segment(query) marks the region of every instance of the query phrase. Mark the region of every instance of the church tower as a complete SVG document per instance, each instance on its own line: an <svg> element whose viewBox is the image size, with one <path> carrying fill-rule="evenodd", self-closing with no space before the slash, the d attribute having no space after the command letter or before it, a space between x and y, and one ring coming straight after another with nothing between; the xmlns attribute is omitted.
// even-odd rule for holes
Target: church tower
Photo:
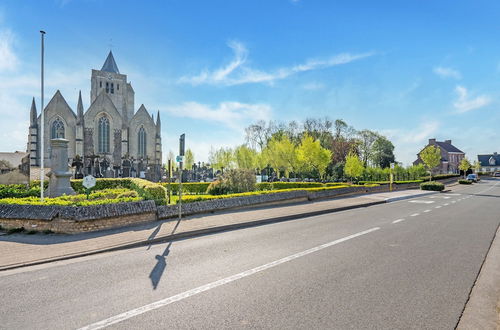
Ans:
<svg viewBox="0 0 500 330"><path fill-rule="evenodd" d="M31 153L30 154L30 166L38 166L38 132L37 113L34 96L33 98L30 113L30 121L28 141L27 152Z"/></svg>
<svg viewBox="0 0 500 330"><path fill-rule="evenodd" d="M76 132L75 133L75 154L80 156L81 157L85 156L84 155L84 141L83 143L84 135L84 111L81 93L81 91L80 90L77 106Z"/></svg>
<svg viewBox="0 0 500 330"><path fill-rule="evenodd" d="M92 70L91 81L91 105L101 93L106 93L110 98L123 119L123 124L125 127L133 116L134 112L134 95L135 93L130 83L127 83L127 76L120 73L112 52L110 51L101 69L102 70Z"/></svg>

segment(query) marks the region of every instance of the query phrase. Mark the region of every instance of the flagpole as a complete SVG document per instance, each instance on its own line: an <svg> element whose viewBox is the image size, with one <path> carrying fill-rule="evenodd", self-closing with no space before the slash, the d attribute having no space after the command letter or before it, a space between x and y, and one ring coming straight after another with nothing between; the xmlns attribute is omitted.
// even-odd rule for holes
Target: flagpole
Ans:
<svg viewBox="0 0 500 330"><path fill-rule="evenodd" d="M41 148L40 184L40 198L43 203L44 199L44 181L45 177L44 168L44 39L45 31L40 30L41 36L41 131L40 138L41 144Z"/></svg>

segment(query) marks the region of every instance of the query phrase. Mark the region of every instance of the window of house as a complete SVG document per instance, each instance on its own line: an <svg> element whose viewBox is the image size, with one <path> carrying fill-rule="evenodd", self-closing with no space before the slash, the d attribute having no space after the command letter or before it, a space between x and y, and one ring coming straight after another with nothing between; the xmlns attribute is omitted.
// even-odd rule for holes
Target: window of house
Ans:
<svg viewBox="0 0 500 330"><path fill-rule="evenodd" d="M99 84L100 88L102 88L102 81L100 81Z"/></svg>
<svg viewBox="0 0 500 330"><path fill-rule="evenodd" d="M106 93L109 93L109 82L106 82Z"/></svg>
<svg viewBox="0 0 500 330"><path fill-rule="evenodd" d="M146 133L144 127L142 127L139 129L138 136L138 156L141 158L145 158L146 156Z"/></svg>
<svg viewBox="0 0 500 330"><path fill-rule="evenodd" d="M60 118L58 118L52 123L51 128L51 139L60 138L64 138L65 136L65 131L64 124Z"/></svg>
<svg viewBox="0 0 500 330"><path fill-rule="evenodd" d="M117 90L119 90L119 84L117 84Z"/></svg>
<svg viewBox="0 0 500 330"><path fill-rule="evenodd" d="M114 93L114 85L115 84L111 83L111 87L110 90L113 95Z"/></svg>
<svg viewBox="0 0 500 330"><path fill-rule="evenodd" d="M110 127L109 121L107 117L104 116L99 119L98 126L98 152L101 153L109 153L109 149Z"/></svg>

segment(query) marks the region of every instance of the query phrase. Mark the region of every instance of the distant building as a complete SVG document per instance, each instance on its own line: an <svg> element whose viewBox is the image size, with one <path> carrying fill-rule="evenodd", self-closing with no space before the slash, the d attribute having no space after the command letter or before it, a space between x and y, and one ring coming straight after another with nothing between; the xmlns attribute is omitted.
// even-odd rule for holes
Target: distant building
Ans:
<svg viewBox="0 0 500 330"><path fill-rule="evenodd" d="M465 157L465 153L453 145L451 140L446 140L442 142L438 141L434 138L435 139L429 139L428 145L425 146L417 155L418 159L412 163L415 165L422 164L423 162L420 157L420 153L427 147L431 145L435 146L440 148L441 154L441 164L436 168L434 173L437 174L460 173L459 166L461 160Z"/></svg>
<svg viewBox="0 0 500 330"><path fill-rule="evenodd" d="M479 164L480 162L481 168L480 172L493 172L500 171L500 155L496 152L492 153L494 154L477 155Z"/></svg>

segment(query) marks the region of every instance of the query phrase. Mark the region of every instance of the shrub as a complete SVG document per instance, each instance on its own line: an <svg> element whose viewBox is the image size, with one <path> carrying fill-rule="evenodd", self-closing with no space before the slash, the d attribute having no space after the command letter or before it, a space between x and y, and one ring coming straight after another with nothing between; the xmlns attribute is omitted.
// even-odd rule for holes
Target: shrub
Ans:
<svg viewBox="0 0 500 330"><path fill-rule="evenodd" d="M130 188L134 190L143 198L147 200L154 200L157 205L161 205L166 204L166 189L159 184L148 181L143 179L135 178L130 178Z"/></svg>
<svg viewBox="0 0 500 330"><path fill-rule="evenodd" d="M207 193L217 195L228 193L240 193L247 192L255 190L256 180L255 175L253 170L241 169L231 169L233 170L228 170L217 180L211 183L207 189Z"/></svg>
<svg viewBox="0 0 500 330"><path fill-rule="evenodd" d="M424 182L420 184L420 186L421 190L440 191L444 190L444 184L443 184L439 182L432 181L428 182Z"/></svg>
<svg viewBox="0 0 500 330"><path fill-rule="evenodd" d="M210 184L210 182L192 182L188 183L182 183L182 193L185 194L204 194L207 190ZM174 195L178 194L179 187L179 183L170 183L170 187L171 191ZM161 183L162 186L168 189L168 183Z"/></svg>
<svg viewBox="0 0 500 330"><path fill-rule="evenodd" d="M359 184L388 184L391 182L389 181L359 181ZM416 183L420 183L424 181L422 180L407 180L403 181L393 181L394 184L401 184Z"/></svg>
<svg viewBox="0 0 500 330"><path fill-rule="evenodd" d="M434 175L432 176L432 180L446 179L456 177L460 177L460 174L437 174L439 175ZM426 176L424 177L420 177L420 179L424 181L428 181L430 180L430 176Z"/></svg>
<svg viewBox="0 0 500 330"><path fill-rule="evenodd" d="M260 183L256 183L256 185L255 186L257 191L273 190L271 189L273 189L272 184L273 183L267 182L262 182Z"/></svg>
<svg viewBox="0 0 500 330"><path fill-rule="evenodd" d="M464 179L461 179L457 181L459 182L457 183L462 184L472 184L472 181Z"/></svg>

